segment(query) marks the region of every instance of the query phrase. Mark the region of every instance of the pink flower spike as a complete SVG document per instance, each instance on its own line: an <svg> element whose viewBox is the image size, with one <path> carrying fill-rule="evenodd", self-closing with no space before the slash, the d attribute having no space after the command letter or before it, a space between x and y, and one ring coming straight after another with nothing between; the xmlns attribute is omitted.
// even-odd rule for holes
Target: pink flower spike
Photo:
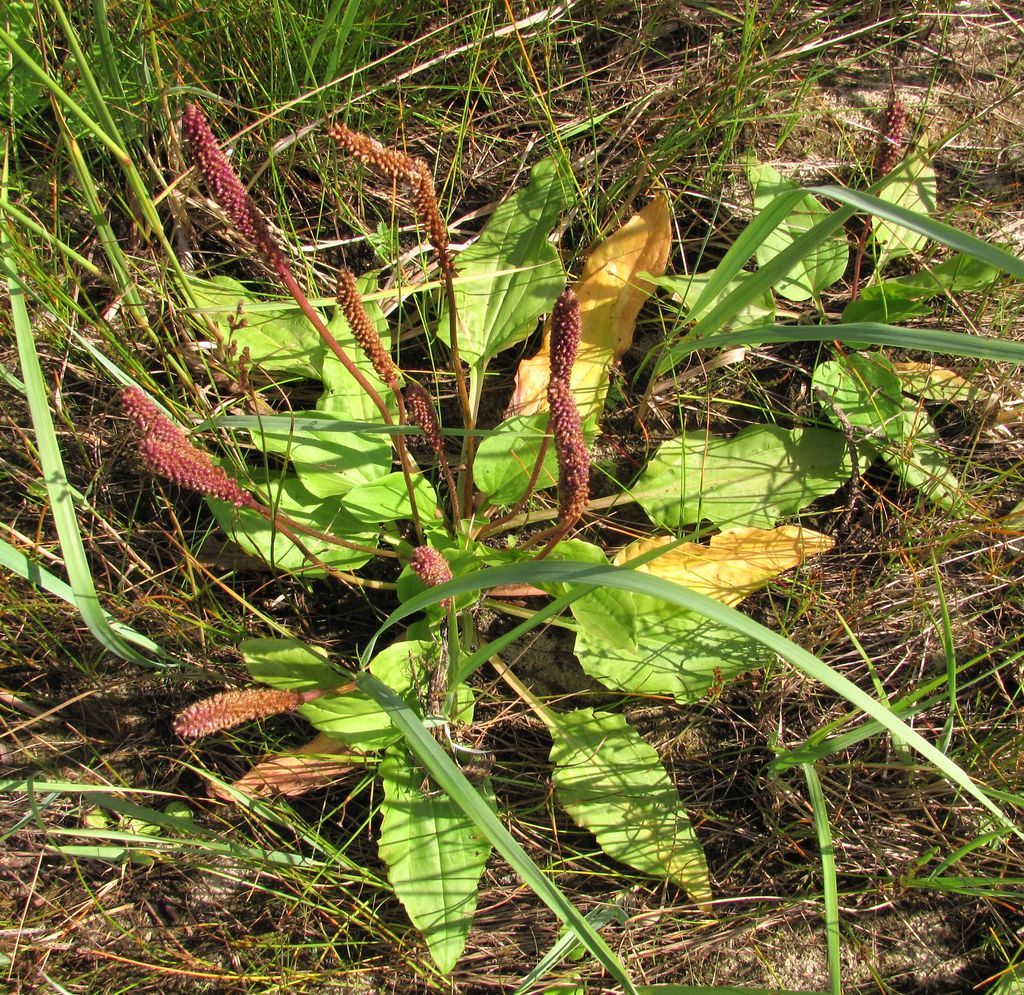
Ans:
<svg viewBox="0 0 1024 995"><path fill-rule="evenodd" d="M421 546L413 549L410 559L410 567L427 586L436 586L452 580L453 576L449 565L441 553L437 550L428 546Z"/></svg>
<svg viewBox="0 0 1024 995"><path fill-rule="evenodd" d="M421 546L413 549L410 559L410 566L414 573L429 587L437 586L453 579L451 568L441 553L437 550L428 546ZM452 599L448 598L439 603L446 608L452 605Z"/></svg>
<svg viewBox="0 0 1024 995"><path fill-rule="evenodd" d="M147 466L154 472L189 490L230 502L237 507L255 506L256 502L220 467L214 464L210 455L198 449L181 429L167 418L151 400L138 388L128 388L121 393L121 401L125 413L135 424L140 434L139 451Z"/></svg>
<svg viewBox="0 0 1024 995"><path fill-rule="evenodd" d="M292 710L313 697L319 696L320 692L304 692L258 688L252 688L221 693L193 704L180 713L174 723L174 731L183 738L197 738L217 731L229 729L253 719L264 718Z"/></svg>
<svg viewBox="0 0 1024 995"><path fill-rule="evenodd" d="M198 170L209 192L225 211L240 234L250 241L271 268L281 276L292 275L284 254L273 238L268 221L252 199L221 149L202 112L195 104L187 104L182 117L182 129Z"/></svg>

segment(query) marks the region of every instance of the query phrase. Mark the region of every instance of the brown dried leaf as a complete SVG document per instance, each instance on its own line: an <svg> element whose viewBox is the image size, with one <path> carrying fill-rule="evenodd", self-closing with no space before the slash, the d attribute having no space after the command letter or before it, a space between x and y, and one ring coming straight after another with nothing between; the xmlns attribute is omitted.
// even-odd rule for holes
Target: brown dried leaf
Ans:
<svg viewBox="0 0 1024 995"><path fill-rule="evenodd" d="M834 543L831 538L815 531L794 526L781 526L771 530L748 527L739 527L726 530L713 537L710 544L684 543L635 569L678 583L727 605L734 606L771 579L811 557L829 550ZM640 554L673 543L673 537L661 536L632 543L617 554L614 561L617 566Z"/></svg>
<svg viewBox="0 0 1024 995"><path fill-rule="evenodd" d="M308 743L292 752L276 755L258 764L232 784L231 788L251 799L263 799L278 796L293 798L341 780L355 767L360 759L349 747L321 733ZM234 795L214 782L209 782L208 789L211 795L226 801L235 800Z"/></svg>
<svg viewBox="0 0 1024 995"><path fill-rule="evenodd" d="M607 390L609 368L632 344L637 314L654 287L637 274L642 273L658 276L664 273L671 245L671 218L667 197L659 195L600 245L589 258L580 279L573 287L580 302L582 333L577 359L571 374L571 387L583 421L601 414ZM521 362L516 375L516 387L507 414L532 414L547 409L546 390L550 373L549 360L550 326L545 328L542 346L536 355Z"/></svg>

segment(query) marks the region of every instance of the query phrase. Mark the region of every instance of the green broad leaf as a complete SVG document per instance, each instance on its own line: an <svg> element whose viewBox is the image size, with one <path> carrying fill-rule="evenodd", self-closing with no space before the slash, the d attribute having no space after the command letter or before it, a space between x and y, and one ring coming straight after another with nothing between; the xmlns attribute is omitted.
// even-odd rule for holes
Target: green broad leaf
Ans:
<svg viewBox="0 0 1024 995"><path fill-rule="evenodd" d="M347 512L360 522L370 525L414 518L405 475L396 471L372 481L355 487L346 494L343 503ZM427 478L420 474L413 477L413 491L419 520L427 527L434 522L443 527L443 517L438 505L438 500L435 490Z"/></svg>
<svg viewBox="0 0 1024 995"><path fill-rule="evenodd" d="M577 630L574 652L584 672L611 689L633 694L670 695L681 704L695 702L736 676L764 665L770 657L759 644L714 620L666 604L663 600L633 592L632 607L637 620L635 647L625 646L621 638L606 638L607 624L602 629L582 623ZM610 598L618 592L605 591L605 597Z"/></svg>
<svg viewBox="0 0 1024 995"><path fill-rule="evenodd" d="M304 486L319 497L347 493L353 486L378 479L390 470L392 462L391 438L379 432L313 433L307 448L289 453ZM341 420L374 425L384 424L383 417L370 396L332 352L326 352L320 365L324 391L316 405L316 414L333 416ZM355 342L340 307L328 323L328 328L378 394L390 400L391 394L376 374L370 361ZM373 319L378 332L382 332L383 316L376 307L368 307L367 312Z"/></svg>
<svg viewBox="0 0 1024 995"><path fill-rule="evenodd" d="M239 648L248 669L254 680L280 690L306 690L334 688L352 679L331 665L323 648L311 646L295 638L254 638L241 641Z"/></svg>
<svg viewBox="0 0 1024 995"><path fill-rule="evenodd" d="M977 291L989 287L1001 277L1001 271L989 263L969 255L958 253L949 259L916 273L871 284L864 288L859 299L846 306L843 311L843 322L868 321L892 322L929 314L931 309L924 301L944 294Z"/></svg>
<svg viewBox="0 0 1024 995"><path fill-rule="evenodd" d="M932 308L919 300L902 294L896 290L892 290L883 297L873 298L863 296L845 306L842 313L842 320L847 323L864 322L874 322L889 323L903 321L912 317L922 317L932 313Z"/></svg>
<svg viewBox="0 0 1024 995"><path fill-rule="evenodd" d="M672 292L683 306L686 321L697 321L710 311L717 304L739 288L753 274L743 273L728 281L722 289L708 298L701 300L699 311L693 308L702 296L715 272L711 271L690 276L670 276L650 277L650 282ZM773 323L776 315L775 297L767 289L745 305L721 328L726 331L740 331Z"/></svg>
<svg viewBox="0 0 1024 995"><path fill-rule="evenodd" d="M540 316L549 310L566 282L557 250L547 239L567 205L567 193L553 159L545 159L533 168L528 186L497 207L477 241L456 257L457 277L454 290L459 321L458 338L461 358L473 366L484 366L491 357L528 337ZM448 319L446 310L438 321L439 336L448 341Z"/></svg>
<svg viewBox="0 0 1024 995"><path fill-rule="evenodd" d="M812 386L822 391L841 409L851 425L866 433L862 450L870 460L879 453L906 485L916 488L929 500L955 513L963 511L963 497L959 480L950 469L946 455L938 445L938 433L922 405L917 401L904 397L902 381L889 360L879 353L853 354L819 365L814 372ZM836 413L824 405L827 416L838 424Z"/></svg>
<svg viewBox="0 0 1024 995"><path fill-rule="evenodd" d="M929 159L915 154L900 163L885 179L878 193L879 199L903 209L928 217L934 213L936 208L936 175ZM876 218L873 222L873 237L879 252L876 267L881 270L887 262L895 258L919 252L928 242L927 236L885 219Z"/></svg>
<svg viewBox="0 0 1024 995"><path fill-rule="evenodd" d="M987 990L987 995L1024 995L1024 964L1019 963L1014 966L1010 966L997 980L993 986Z"/></svg>
<svg viewBox="0 0 1024 995"><path fill-rule="evenodd" d="M509 418L492 430L480 443L474 462L474 481L478 489L496 506L513 506L524 496L547 433L548 413L544 411L534 414ZM550 440L536 486L537 490L556 486L558 474L557 456Z"/></svg>
<svg viewBox="0 0 1024 995"><path fill-rule="evenodd" d="M845 438L838 432L817 428L787 430L773 425L752 425L730 439L701 432L688 432L663 444L632 488L633 496L653 521L674 532L689 524L707 519L722 528L729 526L773 527L782 517L796 513L820 497L831 494L850 479L851 468Z"/></svg>
<svg viewBox="0 0 1024 995"><path fill-rule="evenodd" d="M704 852L674 787L658 756L621 715L582 709L557 716L557 723L551 728L553 779L560 802L578 824L593 833L604 852L615 859L652 876L672 881L682 887L699 906L707 906L712 898Z"/></svg>
<svg viewBox="0 0 1024 995"><path fill-rule="evenodd" d="M259 481L263 502L274 510L282 512L302 525L372 548L378 543L377 530L369 528L347 512L339 498L314 498L294 475L271 479L265 476ZM241 549L260 558L274 568L283 571L296 571L303 567L307 575L323 575L324 571L309 562L304 552L256 511L246 508L236 508L227 502L208 498L208 503L222 528ZM369 554L306 535L298 535L302 544L329 567L354 570L363 565L371 558Z"/></svg>
<svg viewBox="0 0 1024 995"><path fill-rule="evenodd" d="M298 479L309 493L319 498L337 497L348 494L354 487L376 480L387 473L391 465L391 448L388 435L380 433L345 431L320 431L307 427L304 422L322 422L328 416L319 411L298 411L293 414L291 423L287 430L276 428L253 428L252 433L253 442L266 453L280 454L289 460ZM348 418L336 416L338 421L349 422Z"/></svg>
<svg viewBox="0 0 1024 995"><path fill-rule="evenodd" d="M818 297L822 291L839 280L844 274L849 256L849 247L844 237L835 235L810 248L802 258L773 287L776 293L791 301L802 301ZM795 205L776 228L769 232L755 250L757 265L762 268L787 249L802 235L831 214L812 194L805 194ZM762 212L780 195L798 189L798 184L784 178L777 170L766 164L750 163L747 168L747 176L753 190L755 211Z"/></svg>
<svg viewBox="0 0 1024 995"><path fill-rule="evenodd" d="M414 924L423 934L434 962L442 973L451 973L462 955L477 903L478 884L492 848L490 843L448 794L437 791L403 746L390 748L379 768L384 790L379 851L396 894ZM492 809L495 801L488 781L476 786Z"/></svg>
<svg viewBox="0 0 1024 995"><path fill-rule="evenodd" d="M989 263L970 255L958 253L948 259L910 275L883 280L865 287L861 294L861 299L869 300L882 299L891 292L915 300L927 299L947 293L958 293L976 291L988 288L1002 276L1001 271Z"/></svg>
<svg viewBox="0 0 1024 995"><path fill-rule="evenodd" d="M225 344L239 356L247 348L252 361L266 371L279 371L298 376L320 379L324 347L317 332L297 307L275 306L258 301L240 281L226 276L218 276L208 280L192 279L190 287L202 314L214 323Z"/></svg>
<svg viewBox="0 0 1024 995"><path fill-rule="evenodd" d="M400 735L392 726L386 712L372 699L360 692L352 692L340 696L318 699L301 706L300 711L317 729L346 744L366 751L382 749L399 739ZM369 667L370 672L406 700L407 704L422 713L420 702L425 693L430 673L439 662L439 645L431 640L405 640L393 644L376 655Z"/></svg>
<svg viewBox="0 0 1024 995"><path fill-rule="evenodd" d="M296 639L253 639L244 641L240 646L246 665L255 680L276 688L291 690L329 689L344 686L352 680L353 674L333 669L324 650L312 647ZM399 738L386 713L375 701L360 691L350 691L337 695L316 699L301 706L298 711L319 730L350 746L367 751L382 749ZM370 671L415 707L431 661L436 658L436 649L431 641L404 641L396 643L379 653L370 664Z"/></svg>
<svg viewBox="0 0 1024 995"><path fill-rule="evenodd" d="M595 588L584 591L570 606L570 611L579 625L579 631L591 633L596 642L627 653L636 652L638 648L638 613L632 593ZM599 547L576 538L559 544L549 555L551 559L608 565L607 554ZM568 585L552 585L550 589L554 595L568 592ZM645 617L642 625L648 625Z"/></svg>

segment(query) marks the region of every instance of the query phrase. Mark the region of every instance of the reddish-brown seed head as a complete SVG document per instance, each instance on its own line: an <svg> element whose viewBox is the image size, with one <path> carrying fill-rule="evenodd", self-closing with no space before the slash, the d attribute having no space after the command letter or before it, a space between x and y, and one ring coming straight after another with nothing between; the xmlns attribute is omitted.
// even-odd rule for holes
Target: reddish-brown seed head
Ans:
<svg viewBox="0 0 1024 995"><path fill-rule="evenodd" d="M430 447L439 457L443 451L443 437L439 421L432 401L426 389L416 381L410 381L407 385L405 391L405 403L407 415L410 423L421 428Z"/></svg>
<svg viewBox="0 0 1024 995"><path fill-rule="evenodd" d="M576 358L581 334L581 318L578 298L571 288L567 288L556 301L551 314L550 362L551 378L568 384L571 370Z"/></svg>
<svg viewBox="0 0 1024 995"><path fill-rule="evenodd" d="M354 339L369 359L381 381L394 391L399 389L398 373L389 353L383 344L364 306L354 274L345 266L339 271L336 298L353 334Z"/></svg>
<svg viewBox="0 0 1024 995"><path fill-rule="evenodd" d="M448 232L439 210L432 175L425 161L386 147L371 137L353 130L339 120L328 125L327 134L345 151L367 165L371 165L387 178L408 185L414 212L427 233L428 239L438 255L442 268L449 274L452 266Z"/></svg>
<svg viewBox="0 0 1024 995"><path fill-rule="evenodd" d="M230 502L237 507L252 506L256 503L223 469L214 464L210 455L197 448L180 428L168 419L150 399L138 388L128 388L120 394L124 412L135 424L140 434L139 451L143 459L152 471L189 490Z"/></svg>
<svg viewBox="0 0 1024 995"><path fill-rule="evenodd" d="M310 698L310 693L262 688L252 688L221 693L193 704L178 715L174 723L174 731L183 738L195 738L231 728L253 719L264 718L292 710Z"/></svg>
<svg viewBox="0 0 1024 995"><path fill-rule="evenodd" d="M887 109L883 135L880 141L877 160L876 178L884 176L891 172L903 157L907 116L906 109L902 102L893 96Z"/></svg>
<svg viewBox="0 0 1024 995"><path fill-rule="evenodd" d="M559 507L559 523L573 522L581 516L589 497L589 477L590 461L579 413L570 388L567 382L553 377L549 383L547 393L549 409L549 426L553 436L559 472L558 485Z"/></svg>
<svg viewBox="0 0 1024 995"><path fill-rule="evenodd" d="M416 165L411 157L397 150L387 148L378 141L349 127L342 122L337 121L329 124L326 130L328 135L345 151L367 165L371 165L384 175L393 180L411 183L416 175Z"/></svg>

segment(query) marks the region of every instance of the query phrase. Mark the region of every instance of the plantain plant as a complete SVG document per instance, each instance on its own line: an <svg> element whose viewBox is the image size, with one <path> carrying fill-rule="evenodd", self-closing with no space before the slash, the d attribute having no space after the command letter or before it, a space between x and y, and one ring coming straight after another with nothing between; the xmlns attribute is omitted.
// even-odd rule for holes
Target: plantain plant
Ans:
<svg viewBox="0 0 1024 995"><path fill-rule="evenodd" d="M500 205L472 246L453 252L426 164L334 122L326 133L340 148L390 183L425 235L434 278L403 289L429 316L413 349L390 323L378 273L340 272L332 306L311 304L270 224L252 201L196 106L188 106L182 129L200 181L225 213L238 238L292 296L293 304L268 301L232 277L193 278L189 286L236 392L210 421L236 441L229 457L214 460L136 386L123 391L124 410L138 430L140 454L155 473L205 495L219 523L239 546L280 570L393 592L399 605L354 664L331 660L321 650L291 638L248 639L240 647L255 684L192 704L175 722L181 736L195 737L296 709L321 733L317 748L374 758L383 787L379 848L393 887L443 972L455 968L471 924L479 879L494 845L515 862L514 846L496 819L487 759L468 738L474 707L473 673L488 660L541 718L551 737L552 779L561 804L613 859L681 886L705 910L713 900L707 866L697 833L658 755L616 707L555 708L540 702L500 658L511 639L566 610L576 658L589 676L611 691L693 702L778 653L873 716L1004 820L998 809L958 767L879 704L806 652L737 613L734 605L773 577L832 546L830 538L795 524L778 524L852 482L877 458L950 514L971 514L973 501L949 464L923 402L932 380L869 345L906 345L1020 361L1022 347L978 337L898 328L889 319L927 313L929 300L947 291L986 286L1006 273L1024 277L1022 260L929 219L935 173L922 155L893 155L867 195L837 187L803 191L765 164L749 164L756 216L715 270L685 277L664 275L672 244L668 201L659 195L596 249L571 288L551 236L576 195L551 159L534 166L527 186ZM681 335L668 338L652 368L651 391L671 378L696 349L807 339L836 343L810 377L817 413L802 423L753 425L731 438L687 430L658 444L641 471L628 480L591 450L607 413L609 372L630 346L637 314L656 286L674 296ZM492 361L525 341L548 314L540 351L520 363L504 418L485 424L481 404ZM849 270L851 239L843 227L858 210L870 214L854 245L857 285L866 260L874 269L838 324L828 322L821 296ZM653 523L650 536L616 549L597 526L606 509L636 501ZM499 609L512 597L546 599L510 632L490 639L477 622L481 592ZM919 251L930 238L959 250L950 260L909 276L883 279L889 261ZM528 878L615 974L620 972L604 942L536 874ZM816 304L819 322L792 327L773 324L778 299ZM377 644L400 622L408 623L401 636L378 651ZM431 357L427 375L410 372L423 355ZM305 406L309 380L318 384L315 405Z"/></svg>

